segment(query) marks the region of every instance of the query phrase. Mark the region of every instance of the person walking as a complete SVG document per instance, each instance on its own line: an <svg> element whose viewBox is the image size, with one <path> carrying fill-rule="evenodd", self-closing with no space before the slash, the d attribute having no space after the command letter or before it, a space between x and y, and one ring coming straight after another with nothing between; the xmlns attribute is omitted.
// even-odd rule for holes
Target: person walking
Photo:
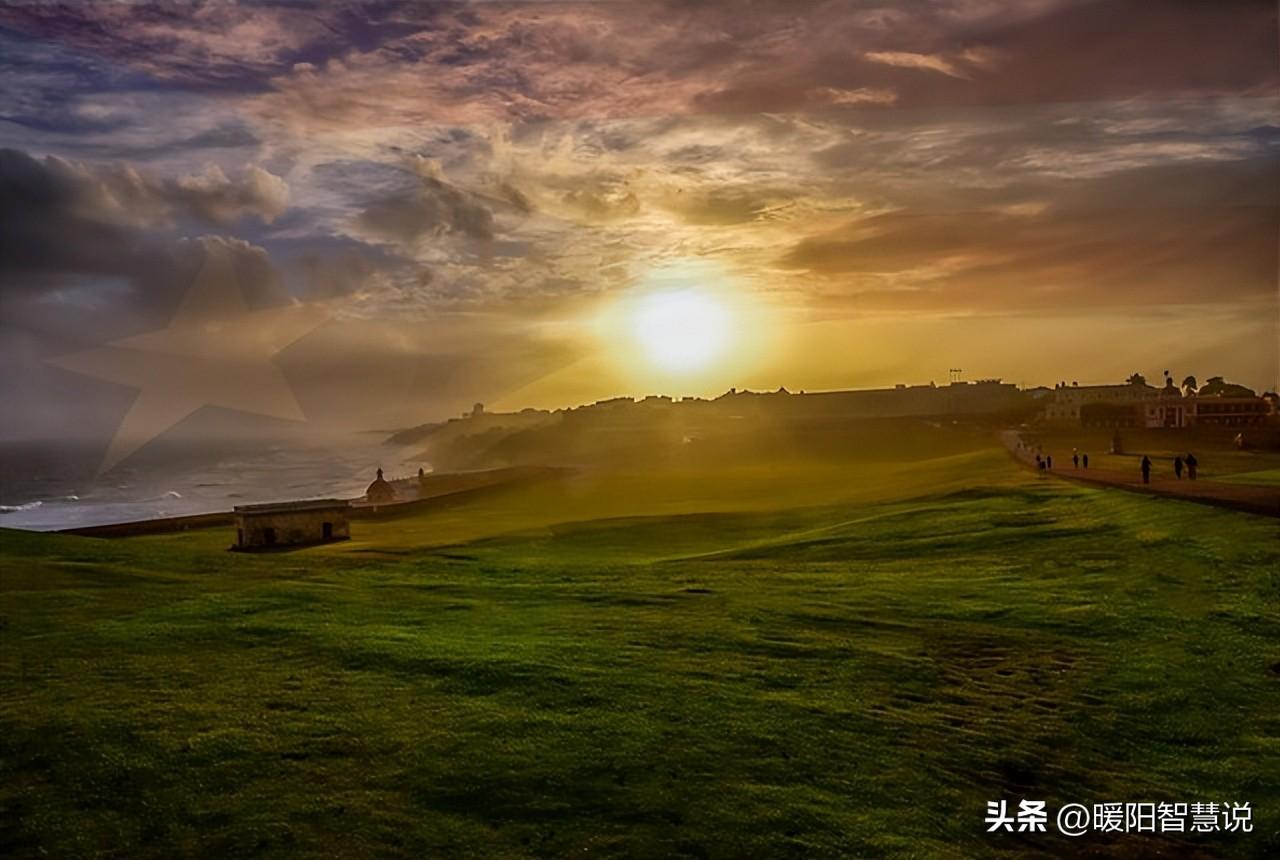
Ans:
<svg viewBox="0 0 1280 860"><path fill-rule="evenodd" d="M1074 469L1078 469L1080 464L1080 458L1078 453L1073 453L1072 460Z"/></svg>
<svg viewBox="0 0 1280 860"><path fill-rule="evenodd" d="M1145 484L1149 484L1152 464L1149 458L1144 455L1140 465L1143 482Z"/></svg>
<svg viewBox="0 0 1280 860"><path fill-rule="evenodd" d="M1082 464L1083 468L1087 470L1089 466L1089 457L1087 453L1082 455Z"/></svg>
<svg viewBox="0 0 1280 860"><path fill-rule="evenodd" d="M1180 480L1181 479L1184 467L1184 463L1181 456L1176 456L1174 462L1174 469L1176 478Z"/></svg>
<svg viewBox="0 0 1280 860"><path fill-rule="evenodd" d="M1052 466L1052 455L1046 455L1045 461L1045 465L1047 470L1051 470Z"/></svg>
<svg viewBox="0 0 1280 860"><path fill-rule="evenodd" d="M1197 479L1198 461L1193 453L1188 453L1185 462L1189 480L1195 481Z"/></svg>

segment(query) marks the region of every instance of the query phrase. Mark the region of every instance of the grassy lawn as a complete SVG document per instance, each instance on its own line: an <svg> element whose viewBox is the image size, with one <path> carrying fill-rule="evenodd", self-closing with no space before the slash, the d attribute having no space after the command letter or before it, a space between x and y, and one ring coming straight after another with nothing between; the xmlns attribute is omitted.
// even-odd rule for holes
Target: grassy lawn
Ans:
<svg viewBox="0 0 1280 860"><path fill-rule="evenodd" d="M352 542L264 557L221 552L231 538L221 530L114 542L0 531L0 856L508 857L617 856L761 857L1276 856L1280 853L1280 551L1275 521L1207 507L1038 479L992 448L914 462L754 465L732 470L576 477L512 489L398 520L354 523ZM985 801L1023 796L1050 801L1252 801L1253 834L1063 837L984 833Z"/></svg>
<svg viewBox="0 0 1280 860"><path fill-rule="evenodd" d="M1228 482L1271 487L1280 487L1280 468L1273 468L1254 471L1246 471L1223 476L1219 479Z"/></svg>

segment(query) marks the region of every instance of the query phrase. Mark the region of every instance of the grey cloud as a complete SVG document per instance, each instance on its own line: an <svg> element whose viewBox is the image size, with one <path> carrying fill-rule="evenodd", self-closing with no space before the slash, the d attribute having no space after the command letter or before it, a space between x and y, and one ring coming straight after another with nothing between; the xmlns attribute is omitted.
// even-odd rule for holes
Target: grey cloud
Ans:
<svg viewBox="0 0 1280 860"><path fill-rule="evenodd" d="M66 160L52 156L40 160L14 149L0 150L0 172L10 207L20 201L36 208L55 207L87 222L103 225L165 226L175 218L188 217L207 224L224 225L244 216L252 216L268 224L281 214L287 206L288 188L282 179L258 167L249 167L238 180L229 179L217 166L211 166L202 174L177 178L158 178L121 164L96 165Z"/></svg>
<svg viewBox="0 0 1280 860"><path fill-rule="evenodd" d="M204 174L188 177L165 183L163 193L191 213L207 221L217 224L226 224L243 215L250 214L267 223L272 223L288 206L288 187L282 179L256 166L249 167L240 181L231 181L217 166L211 166Z"/></svg>
<svg viewBox="0 0 1280 860"><path fill-rule="evenodd" d="M414 246L425 238L452 235L479 240L494 239L494 220L492 212L471 195L433 176L422 176L419 188L378 200L359 213L355 222L358 231L375 239L389 240L407 246Z"/></svg>
<svg viewBox="0 0 1280 860"><path fill-rule="evenodd" d="M326 299L352 295L359 292L378 279L381 270L378 264L367 256L352 249L333 255L305 254L293 262L291 268L295 270L305 287L307 298ZM419 277L429 284L430 272L426 269L420 269Z"/></svg>
<svg viewBox="0 0 1280 860"><path fill-rule="evenodd" d="M264 250L243 241L215 236L185 241L151 228L174 209L234 205L223 200L227 191L218 180L188 188L156 182L125 168L99 170L56 159L37 159L16 150L0 150L0 234L6 238L0 250L0 294L6 321L51 330L64 330L63 321L75 318L77 310L92 310L98 303L94 296L108 296L114 316L125 324L136 314L153 322L166 316L193 278L209 242L219 244L235 259L252 302L267 302L281 299L279 280ZM108 336L113 321L99 314L95 334ZM48 302L55 295L61 308Z"/></svg>

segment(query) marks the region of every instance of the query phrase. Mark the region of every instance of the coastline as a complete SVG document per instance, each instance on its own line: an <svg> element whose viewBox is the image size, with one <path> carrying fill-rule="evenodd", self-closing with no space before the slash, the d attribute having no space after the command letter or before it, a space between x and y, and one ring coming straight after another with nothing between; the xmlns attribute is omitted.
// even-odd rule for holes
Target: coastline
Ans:
<svg viewBox="0 0 1280 860"><path fill-rule="evenodd" d="M360 497L344 499L352 505L348 515L353 520L390 518L425 509L463 503L484 494L506 487L573 474L576 470L565 467L519 466L494 469L440 474L430 473L422 477L397 478L389 482L404 497L388 503L370 504ZM131 521L55 529L51 533L84 537L113 539L230 526L235 522L235 510L213 512L169 517L155 517Z"/></svg>

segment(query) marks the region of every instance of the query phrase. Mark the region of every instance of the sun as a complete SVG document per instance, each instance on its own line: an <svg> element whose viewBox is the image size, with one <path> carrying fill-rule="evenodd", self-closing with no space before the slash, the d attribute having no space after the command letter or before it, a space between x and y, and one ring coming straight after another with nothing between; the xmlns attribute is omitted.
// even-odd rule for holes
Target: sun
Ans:
<svg viewBox="0 0 1280 860"><path fill-rule="evenodd" d="M729 344L731 329L730 314L726 306L709 294L692 289L683 289L650 293L642 298L635 309L632 324L632 333L640 348L652 364L669 373L691 373L705 369L725 354Z"/></svg>

